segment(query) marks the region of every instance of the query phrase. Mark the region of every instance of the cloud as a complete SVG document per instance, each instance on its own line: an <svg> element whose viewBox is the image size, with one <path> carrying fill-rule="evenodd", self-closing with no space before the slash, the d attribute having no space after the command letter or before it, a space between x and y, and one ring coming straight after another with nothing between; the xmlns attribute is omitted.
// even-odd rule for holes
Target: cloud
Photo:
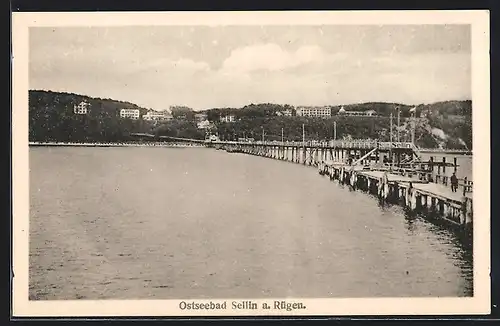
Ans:
<svg viewBox="0 0 500 326"><path fill-rule="evenodd" d="M294 52L290 52L285 50L277 44L268 43L266 44L260 44L242 47L233 50L228 58L222 63L222 69L226 71L249 72L261 70L274 71L283 70L314 62L321 62L326 60L327 56L319 46L302 46Z"/></svg>
<svg viewBox="0 0 500 326"><path fill-rule="evenodd" d="M182 37L177 36L178 30L156 30L152 33L134 29L61 29L54 32L50 29L30 31L30 87L72 92L131 101L140 105L162 109L171 104L181 104L199 108L227 106L238 107L253 102L276 102L297 105L330 105L372 101L390 101L414 104L450 99L462 99L471 97L471 63L470 51L459 51L449 46L444 48L436 36L424 38L433 44L415 45L412 32L401 32L401 38L388 37L382 44L378 36L363 30L364 39L359 37L360 33L333 33L327 27L313 28L310 34L306 28L299 33L286 29L259 28L258 34L253 27L243 34L232 29L212 29L184 28ZM384 29L382 36L388 35Z"/></svg>
<svg viewBox="0 0 500 326"><path fill-rule="evenodd" d="M196 73L210 71L210 65L203 61L197 61L187 58L171 59L173 58L161 58L149 61L145 60L141 61L134 61L122 62L118 67L119 72L115 73L139 74L143 74L151 72L189 76Z"/></svg>

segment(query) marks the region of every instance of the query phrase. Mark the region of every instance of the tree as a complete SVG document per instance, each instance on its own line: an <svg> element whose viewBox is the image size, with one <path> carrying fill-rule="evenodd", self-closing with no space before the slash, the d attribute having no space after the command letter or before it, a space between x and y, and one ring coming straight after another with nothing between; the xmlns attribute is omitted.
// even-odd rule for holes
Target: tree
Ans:
<svg viewBox="0 0 500 326"><path fill-rule="evenodd" d="M174 119L192 121L196 120L195 119L195 115L194 110L190 108L185 106L174 106L170 109Z"/></svg>

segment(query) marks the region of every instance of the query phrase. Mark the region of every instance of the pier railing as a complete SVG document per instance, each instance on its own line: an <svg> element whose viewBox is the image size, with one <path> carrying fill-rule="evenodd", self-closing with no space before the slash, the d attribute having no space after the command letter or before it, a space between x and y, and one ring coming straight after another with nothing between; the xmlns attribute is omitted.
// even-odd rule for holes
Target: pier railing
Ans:
<svg viewBox="0 0 500 326"><path fill-rule="evenodd" d="M425 151L425 149L420 149L410 142L382 142L370 139L364 139L362 140L353 140L307 141L221 141L209 142L216 145L247 146L279 146L302 147L331 148L361 149L370 150L377 148L382 150L399 149L411 149L419 158L415 161L411 160L408 162L399 162L392 165L385 163L377 166L367 167L365 168L372 169L386 170L404 176L411 176L415 175L419 180L424 180L438 184L442 184L450 187L450 176L441 173L440 167L443 167L443 173L445 166L454 167L454 164L445 161L439 162L427 161L421 161L420 155L421 151ZM473 182L464 178L458 178L459 186L463 187L464 192L472 192ZM434 166L438 167L437 173L433 172Z"/></svg>
<svg viewBox="0 0 500 326"><path fill-rule="evenodd" d="M382 149L399 148L412 148L413 144L410 142L380 142L376 140L341 140L319 141L312 140L310 141L213 141L207 140L206 143L236 145L251 145L274 146L284 146L307 147L348 148L369 149L378 148Z"/></svg>
<svg viewBox="0 0 500 326"><path fill-rule="evenodd" d="M472 192L473 185L473 181L468 180L468 179L469 178L466 177L462 178L457 178L458 180L458 186L462 188L464 193L468 193ZM442 184L447 186L451 185L450 177L445 175L436 175L433 181L438 184Z"/></svg>
<svg viewBox="0 0 500 326"><path fill-rule="evenodd" d="M472 150L462 149L450 149L432 148L424 148L420 149L420 152L425 153L438 153L457 154L468 155L472 155Z"/></svg>
<svg viewBox="0 0 500 326"><path fill-rule="evenodd" d="M247 144L290 146L300 146L335 147L339 147L365 149L369 149L374 148L378 145L380 149L385 149L412 148L418 157L420 153L444 152L450 154L458 154L471 155L473 151L466 149L452 149L430 148L418 148L414 143L408 142L381 142L375 139L334 140L325 140L319 141L317 140L301 141L220 141L222 140L213 141L209 139L202 140L198 139L183 138L168 136L158 136L159 139L167 139L197 143L208 144L214 143L221 144ZM134 136L155 138L155 135L147 133L132 133L129 135Z"/></svg>

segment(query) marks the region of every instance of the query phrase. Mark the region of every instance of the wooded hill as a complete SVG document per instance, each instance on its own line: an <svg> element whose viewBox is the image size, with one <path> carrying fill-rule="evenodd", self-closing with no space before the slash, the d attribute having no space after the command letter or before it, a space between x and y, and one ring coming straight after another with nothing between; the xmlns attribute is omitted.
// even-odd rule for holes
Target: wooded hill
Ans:
<svg viewBox="0 0 500 326"><path fill-rule="evenodd" d="M206 131L197 129L193 111L186 107L177 108L178 112L172 112L175 120L163 122L125 119L121 119L119 113L121 108L136 108L140 110L141 116L147 112L147 108L140 107L132 103L108 99L94 98L77 94L35 90L30 90L29 95L29 141L130 141L129 132L142 132L179 137L203 139ZM261 140L263 129L266 140L281 140L282 127L285 140L302 140L302 124L305 125L307 139L331 139L333 135L333 124L337 124L337 138L365 138L389 140L389 114L394 113L394 126L396 122L395 108L399 107L401 111L401 139L409 140L411 126L409 122L410 110L414 106L395 103L380 103L345 104L343 109L360 111L373 110L377 112L378 117L353 117L336 115L341 106L332 106L332 117L328 119L277 116L278 111L293 110L293 106L269 103L253 104L240 108L216 108L203 111L216 127L209 132L218 134L222 139L237 139L245 136ZM416 139L417 145L430 148L439 147L472 149L472 101L448 101L417 106ZM82 101L89 102L90 106L86 115L74 114L73 107ZM235 123L219 123L219 116L233 113L237 119Z"/></svg>
<svg viewBox="0 0 500 326"><path fill-rule="evenodd" d="M125 119L120 118L120 110L124 108L133 109L139 109L141 118L149 110L132 103L108 99L95 98L77 94L35 90L29 90L29 141L40 141L79 142L84 141L115 142L133 140L128 134L136 132L144 132L151 133L160 130L167 132L174 132L177 137L204 138L204 132L197 131L195 123L185 121L174 121L166 125L156 121L152 121ZM74 106L83 101L90 103L87 114L81 115L73 113Z"/></svg>

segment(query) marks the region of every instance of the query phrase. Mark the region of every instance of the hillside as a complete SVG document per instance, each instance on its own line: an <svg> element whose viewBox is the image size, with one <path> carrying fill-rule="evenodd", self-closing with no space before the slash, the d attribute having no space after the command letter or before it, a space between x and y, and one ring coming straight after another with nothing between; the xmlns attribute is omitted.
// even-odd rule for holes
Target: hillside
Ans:
<svg viewBox="0 0 500 326"><path fill-rule="evenodd" d="M377 111L377 117L365 117L337 116L338 112L342 106L332 106L332 117L327 119L296 117L280 117L275 115L276 111L288 109L287 105L265 104L251 105L241 109L231 108L214 109L208 112L208 118L216 124L219 135L225 139L234 139L245 136L257 139L262 139L262 129L264 129L265 139L272 140L281 140L282 127L285 140L302 140L302 124L305 125L306 139L332 139L334 131L334 122L337 127L336 134L338 139L347 138L368 138L386 141L390 140L390 114L393 113L393 137L396 141L397 107L401 109L400 120L400 134L401 140L411 140L410 110L415 106L393 103L379 103L344 104L344 109L348 111L362 111L373 110ZM443 148L472 149L472 101L448 101L416 106L415 141L418 146L429 148ZM238 120L233 123L218 123L218 117L225 114L234 114Z"/></svg>
<svg viewBox="0 0 500 326"><path fill-rule="evenodd" d="M119 113L122 108L130 108L139 109L142 116L148 110L131 103L107 99L94 98L77 94L34 90L29 92L29 141L116 141L124 139L129 132L137 132L151 129L147 122L141 120L135 121L119 118ZM73 107L83 101L89 102L90 106L86 115L78 115L73 113Z"/></svg>
<svg viewBox="0 0 500 326"><path fill-rule="evenodd" d="M469 99L465 101L449 101L417 106L418 115L421 119L418 128L423 129L421 132L423 136L426 135L432 137L438 146L448 148L463 148L472 149L472 103Z"/></svg>
<svg viewBox="0 0 500 326"><path fill-rule="evenodd" d="M29 94L29 141L125 141L130 139L129 132L143 132L180 137L203 139L206 131L196 129L196 123L188 118L191 108L176 108L179 112L174 115L175 120L164 122L122 119L118 116L121 108L138 108L143 116L148 110L131 103L107 99L94 98L78 94L33 90ZM263 129L267 140L281 140L282 128L284 138L290 140L302 140L302 124L305 125L307 139L329 139L333 137L334 121L337 125L337 138L367 138L389 140L390 134L389 115L399 106L401 110L401 126L400 134L402 140L409 140L411 127L409 122L410 110L413 106L394 103L368 103L344 105L344 109L360 111L374 109L379 117L352 117L335 115L341 106L332 107L333 117L328 119L276 116L276 112L294 108L289 105L264 103L248 105L242 108L218 108L205 110L208 119L215 123L216 128L212 132L217 133L224 139L236 139L244 136L261 139ZM467 148L472 149L472 101L449 101L417 106L416 144L423 147ZM87 115L74 114L73 107L82 101L87 101L90 105ZM233 114L238 118L235 123L219 123L219 115ZM393 121L395 131L396 117Z"/></svg>
<svg viewBox="0 0 500 326"><path fill-rule="evenodd" d="M195 123L190 121L178 120L166 122L125 119L120 119L120 110L124 108L139 109L141 118L149 110L132 103L108 99L95 98L77 94L36 90L29 90L29 141L53 141L66 142L89 141L102 141L115 142L132 140L129 134L134 132L153 133L179 137L198 138L203 139L204 133L196 129ZM74 114L73 107L83 101L90 103L87 115Z"/></svg>

